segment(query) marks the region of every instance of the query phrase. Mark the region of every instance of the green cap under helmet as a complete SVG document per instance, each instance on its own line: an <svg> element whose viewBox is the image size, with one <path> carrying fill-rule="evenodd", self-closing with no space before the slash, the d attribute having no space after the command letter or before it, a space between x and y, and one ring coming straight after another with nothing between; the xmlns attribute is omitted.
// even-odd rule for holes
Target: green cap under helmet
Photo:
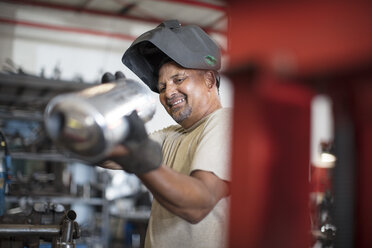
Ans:
<svg viewBox="0 0 372 248"><path fill-rule="evenodd" d="M164 58L168 57L183 67L191 69L201 69L218 71L221 66L221 57L220 50L216 43L199 27L195 25L182 26L177 20L170 20L165 21L155 28L139 36L131 45L124 54L121 61L140 78L145 83L149 86L151 90L158 93L157 83L158 77L158 71Z"/></svg>

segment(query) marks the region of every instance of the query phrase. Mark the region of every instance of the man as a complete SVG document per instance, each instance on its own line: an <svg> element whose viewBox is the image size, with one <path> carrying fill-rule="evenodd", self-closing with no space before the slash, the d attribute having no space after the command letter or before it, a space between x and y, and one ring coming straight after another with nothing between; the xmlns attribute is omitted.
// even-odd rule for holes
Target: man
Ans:
<svg viewBox="0 0 372 248"><path fill-rule="evenodd" d="M135 173L154 196L150 219L146 236L145 247L222 247L226 246L227 222L229 187L229 150L230 110L222 108L219 97L219 77L217 71L220 67L220 53L216 44L197 26L182 26L176 21L165 21L156 28L147 32L136 39L123 56L123 63L141 78L153 91L157 92L161 103L169 114L179 125L170 126L151 135L151 140L145 134L143 122L134 114L128 117L132 130L131 138L121 146L116 147L109 159L117 163L107 162L104 167L114 169L119 168L131 173Z"/></svg>

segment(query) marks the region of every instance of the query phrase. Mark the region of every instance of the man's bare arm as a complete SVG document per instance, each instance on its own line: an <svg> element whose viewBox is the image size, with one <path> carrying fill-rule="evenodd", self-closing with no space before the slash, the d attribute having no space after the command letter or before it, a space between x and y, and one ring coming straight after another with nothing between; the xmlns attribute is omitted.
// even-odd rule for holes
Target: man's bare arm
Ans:
<svg viewBox="0 0 372 248"><path fill-rule="evenodd" d="M182 218L191 223L197 223L203 219L214 207L221 198L228 196L229 192L229 187L227 182L220 179L214 173L199 170L192 172L191 176L181 174L173 170L166 166L162 166L157 169L141 175L139 177L146 187L152 192L154 197L161 205L174 214Z"/></svg>

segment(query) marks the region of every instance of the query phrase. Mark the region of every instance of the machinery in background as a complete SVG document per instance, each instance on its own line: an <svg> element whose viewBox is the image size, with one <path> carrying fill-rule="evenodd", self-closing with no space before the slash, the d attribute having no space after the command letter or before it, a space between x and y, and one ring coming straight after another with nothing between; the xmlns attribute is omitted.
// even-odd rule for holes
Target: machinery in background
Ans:
<svg viewBox="0 0 372 248"><path fill-rule="evenodd" d="M4 152L4 157L3 159L0 155L0 216L4 215L5 209L5 196L10 178L10 176L11 158L9 152L9 151L6 140L4 135L0 130L0 146Z"/></svg>
<svg viewBox="0 0 372 248"><path fill-rule="evenodd" d="M3 120L3 130L8 142L9 153L12 157L12 166L11 170L12 178L7 187L8 189L5 195L5 207L6 218L0 218L0 224L15 225L19 228L27 229L31 226L26 222L19 223L18 218L25 218L31 210L35 205L46 204L61 205L66 209L73 210L77 215L75 221L79 223L80 238L76 240L76 247L91 248L97 248L120 247L124 244L129 247L139 242L143 242L146 224L149 217L150 207L150 198L135 177L125 173L113 172L84 164L55 152L48 153L52 147L46 147L36 153L29 149L25 142L19 142L13 134L18 130L28 130L29 134L33 130L18 120L17 125L10 125L16 122L10 122ZM49 230L46 237L38 236L25 235L13 237L13 248L20 243L35 243L38 238L42 243L48 240L52 243L53 230ZM41 214L50 216L57 209L52 208ZM3 242L0 247L7 247L5 242L11 242L2 235ZM31 140L29 136L22 133L24 140ZM39 247L50 247L50 244L43 244ZM51 225L59 225L59 220ZM54 214L61 217L62 212ZM42 226L36 224L35 229ZM15 209L18 214L14 215ZM35 230L31 231L36 235ZM4 155L0 151L0 156Z"/></svg>
<svg viewBox="0 0 372 248"><path fill-rule="evenodd" d="M65 208L61 204L43 203L36 203L33 207L19 213L3 215L0 219L0 247L5 248L24 248L22 247L36 248L40 247L41 241L52 243L51 248L76 248L76 241L80 236L80 229L78 224L75 220L77 216L75 212L72 210L65 211Z"/></svg>
<svg viewBox="0 0 372 248"><path fill-rule="evenodd" d="M30 208L29 206L24 209L20 207L6 211L9 204L6 199L10 192L17 193L17 183L23 180L14 180L10 181L11 177L11 157L7 141L3 132L0 131L2 154L0 166L0 247L5 248L19 248L27 247L31 248L40 246L40 241L48 242L52 243L52 248L71 248L75 247L75 239L80 238L80 229L76 221L76 213L72 210L65 211L65 206L58 204L43 202L44 203L37 202ZM50 178L40 175L35 177L41 181L45 181L45 178ZM31 194L32 186L27 195Z"/></svg>
<svg viewBox="0 0 372 248"><path fill-rule="evenodd" d="M333 103L329 96L321 94L316 94L311 101L311 149L309 170L310 194L310 209L311 231L312 235L311 244L311 248L321 248L334 247L337 230L334 218L334 190L332 186L332 182L337 159L335 154L334 135L334 116L332 107Z"/></svg>
<svg viewBox="0 0 372 248"><path fill-rule="evenodd" d="M330 248L334 247L337 229L334 218L334 189L332 188L333 172L336 160L336 158L333 151L331 151L332 147L332 143L321 143L321 160L319 163L311 165L311 179L310 183L311 187L310 200L310 212L312 239L312 248Z"/></svg>
<svg viewBox="0 0 372 248"><path fill-rule="evenodd" d="M14 209L22 209L36 208L32 206L43 204L49 206L43 214L49 214L54 211L57 217L62 213L60 209L55 207L60 205L65 209L76 213L75 220L79 224L81 232L79 240L76 240L77 247L107 247L109 237L108 202L105 198L105 183L109 178L104 171L92 177L92 181L79 182L75 178L82 178L81 174L75 175L73 168L80 167L75 164L53 161L43 161L23 159L14 159L14 176L9 186L9 190L6 196L6 206L7 214L14 212ZM5 223L10 224L20 224L16 218L8 219ZM81 164L80 168L84 166L94 172L94 167ZM23 222L24 228L27 228L28 222ZM0 223L4 223L4 219L0 219ZM87 173L87 177L92 173ZM26 214L22 214L17 217L25 215ZM41 218L46 220L46 217Z"/></svg>
<svg viewBox="0 0 372 248"><path fill-rule="evenodd" d="M46 105L54 96L92 88L93 84L70 82L59 80L54 80L21 74L0 74L0 127L8 141L7 146L12 159L12 166L11 170L12 178L5 196L4 218L0 218L0 225L22 225L25 230L32 226L27 222L18 223L17 218L25 220L31 213L29 209L33 209L35 205L45 204L49 206L45 213L37 212L38 215L49 216L58 216L53 223L36 221L32 222L34 235L13 236L12 240L14 248L22 242L30 247L40 241L53 243L53 239L58 239L55 233L57 226L62 231L61 224L63 213L57 212L51 204L59 204L77 214L75 221L79 223L79 234L80 238L76 240L76 247L97 248L132 246L142 243L150 210L151 198L138 182L124 173L115 172L115 176L107 171L86 165L81 161L59 151L47 134L45 129L43 115ZM151 112L154 105L140 104L141 100L135 97L130 100ZM55 226L44 235L36 235L36 229L42 227ZM0 238L0 247L8 247L9 241L4 233ZM120 194L113 194L112 190L105 191L115 181L111 188L120 188ZM124 95L116 91L118 98L111 98L112 101L121 99L123 104L126 100L120 98ZM0 148L0 158L4 158L4 151ZM115 185L118 181L116 176L121 176L120 185ZM40 247L50 247L49 244L40 243ZM152 118L149 111L145 116L139 116ZM98 86L107 88L112 84L108 84ZM13 213L18 209L24 212ZM135 91L135 87L127 86ZM126 80L126 84L132 84Z"/></svg>

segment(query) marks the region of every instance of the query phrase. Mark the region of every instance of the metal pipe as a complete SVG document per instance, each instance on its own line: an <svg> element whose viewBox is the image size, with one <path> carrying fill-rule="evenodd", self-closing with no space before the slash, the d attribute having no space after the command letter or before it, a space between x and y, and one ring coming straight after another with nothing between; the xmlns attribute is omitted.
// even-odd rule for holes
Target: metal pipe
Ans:
<svg viewBox="0 0 372 248"><path fill-rule="evenodd" d="M21 236L57 236L60 234L60 225L42 225L20 224L0 224L0 237Z"/></svg>
<svg viewBox="0 0 372 248"><path fill-rule="evenodd" d="M74 221L76 218L76 213L72 210L68 212L67 213L63 222L62 227L61 242L66 243L70 243L73 241L74 225Z"/></svg>

